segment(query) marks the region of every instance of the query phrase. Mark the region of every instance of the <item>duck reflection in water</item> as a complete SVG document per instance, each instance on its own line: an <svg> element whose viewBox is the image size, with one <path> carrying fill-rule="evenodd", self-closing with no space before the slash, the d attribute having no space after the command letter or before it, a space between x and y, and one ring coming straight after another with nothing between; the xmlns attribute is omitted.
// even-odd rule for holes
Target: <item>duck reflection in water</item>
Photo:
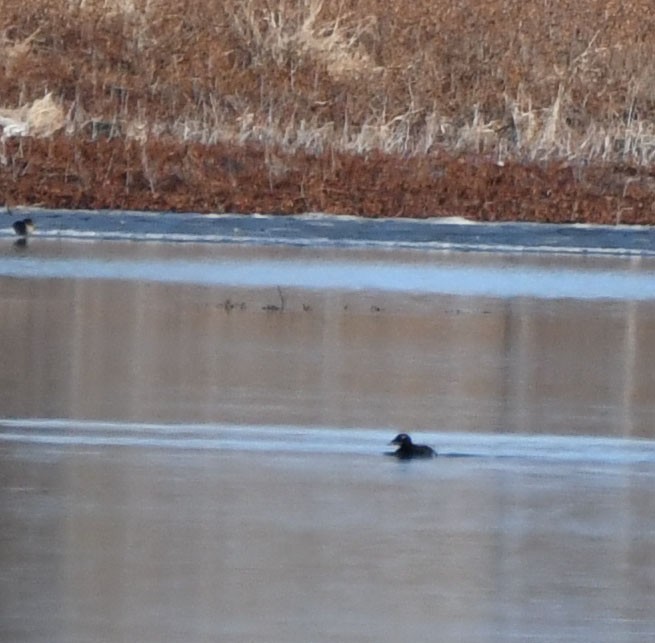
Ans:
<svg viewBox="0 0 655 643"><path fill-rule="evenodd" d="M425 458L431 458L437 456L437 452L427 445L422 445L414 444L410 436L405 433L400 433L388 444L398 446L397 451L387 453L400 459Z"/></svg>

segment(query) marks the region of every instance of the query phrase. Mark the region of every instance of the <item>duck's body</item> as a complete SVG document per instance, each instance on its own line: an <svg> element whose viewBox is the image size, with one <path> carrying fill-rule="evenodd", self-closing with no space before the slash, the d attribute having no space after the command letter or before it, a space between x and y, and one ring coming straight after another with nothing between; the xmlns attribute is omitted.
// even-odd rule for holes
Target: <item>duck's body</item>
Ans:
<svg viewBox="0 0 655 643"><path fill-rule="evenodd" d="M425 458L431 458L437 456L437 452L427 445L418 445L413 443L410 436L405 433L400 433L390 443L390 445L397 445L398 449L394 452L390 454L400 459Z"/></svg>
<svg viewBox="0 0 655 643"><path fill-rule="evenodd" d="M31 218L25 219L14 222L12 226L14 231L19 237L24 238L28 237L34 231L35 227L34 223Z"/></svg>

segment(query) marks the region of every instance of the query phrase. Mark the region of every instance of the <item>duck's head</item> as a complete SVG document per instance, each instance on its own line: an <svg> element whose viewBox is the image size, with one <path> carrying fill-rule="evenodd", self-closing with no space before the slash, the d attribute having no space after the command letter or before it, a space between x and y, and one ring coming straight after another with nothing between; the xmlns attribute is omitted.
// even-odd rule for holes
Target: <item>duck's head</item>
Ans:
<svg viewBox="0 0 655 643"><path fill-rule="evenodd" d="M402 447L412 446L412 441L409 435L405 433L400 433L388 444L392 445L396 445Z"/></svg>

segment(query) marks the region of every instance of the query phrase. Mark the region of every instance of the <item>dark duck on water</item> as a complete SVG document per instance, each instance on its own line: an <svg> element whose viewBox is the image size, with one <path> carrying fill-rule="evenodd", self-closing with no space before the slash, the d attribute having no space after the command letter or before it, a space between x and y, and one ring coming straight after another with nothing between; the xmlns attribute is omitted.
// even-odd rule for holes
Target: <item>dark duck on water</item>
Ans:
<svg viewBox="0 0 655 643"><path fill-rule="evenodd" d="M15 221L12 225L13 229L18 237L25 238L32 234L35 228L34 223L31 218L27 218L27 219Z"/></svg>
<svg viewBox="0 0 655 643"><path fill-rule="evenodd" d="M414 444L410 436L405 433L400 433L388 444L392 445L396 445L399 447L396 451L389 454L401 459L424 458L431 458L437 456L437 452L427 445L422 445Z"/></svg>

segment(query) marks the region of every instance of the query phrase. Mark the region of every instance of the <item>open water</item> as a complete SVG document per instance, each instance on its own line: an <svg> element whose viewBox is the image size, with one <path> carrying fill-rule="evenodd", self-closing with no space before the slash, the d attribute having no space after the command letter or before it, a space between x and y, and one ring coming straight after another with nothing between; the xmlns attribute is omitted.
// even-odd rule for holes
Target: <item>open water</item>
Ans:
<svg viewBox="0 0 655 643"><path fill-rule="evenodd" d="M0 236L0 502L0 641L84 641L652 641L655 636L655 374L655 254L651 229L473 225L460 222L365 221L324 217L200 217L36 212L37 232L25 247L14 246L7 227ZM402 430L441 452L435 460L400 462L385 455L390 438Z"/></svg>

